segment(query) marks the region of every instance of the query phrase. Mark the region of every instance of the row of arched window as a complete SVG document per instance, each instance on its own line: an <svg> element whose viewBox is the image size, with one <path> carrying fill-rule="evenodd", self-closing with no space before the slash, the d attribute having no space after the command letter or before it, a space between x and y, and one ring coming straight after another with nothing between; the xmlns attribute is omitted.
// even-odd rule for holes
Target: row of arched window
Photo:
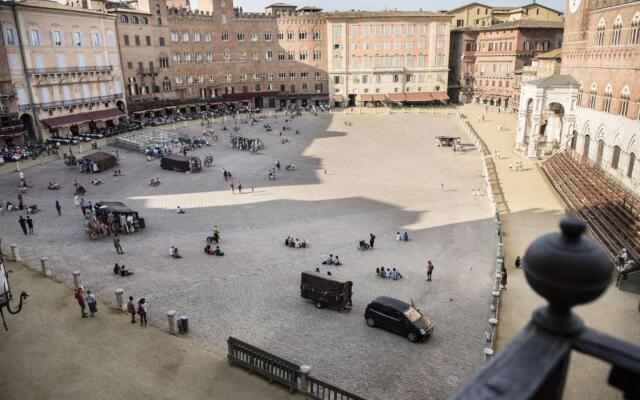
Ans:
<svg viewBox="0 0 640 400"><path fill-rule="evenodd" d="M146 17L142 17L132 16L130 17L126 15L121 15L120 18L120 22L124 24L136 24L147 25L148 23L148 18Z"/></svg>
<svg viewBox="0 0 640 400"><path fill-rule="evenodd" d="M620 104L617 112L620 116L633 117L629 115L629 106L631 99L629 86L625 85L615 99L612 86L609 82L605 88L602 96L602 105L601 110L608 113L615 111L611 109L612 103L614 99ZM578 105L585 106L589 108L596 109L596 99L599 97L597 85L594 81L590 87L588 93L585 94L581 83L578 95ZM584 100L586 100L586 105L584 101Z"/></svg>
<svg viewBox="0 0 640 400"><path fill-rule="evenodd" d="M614 21L611 31L610 40L606 40L607 24L603 16L598 22L596 30L595 41L597 46L614 45L612 46L625 45L633 45L640 44L640 12L637 12L631 20L629 29L625 29L622 17L619 14ZM627 39L624 39L622 34L624 30L628 30L628 34Z"/></svg>

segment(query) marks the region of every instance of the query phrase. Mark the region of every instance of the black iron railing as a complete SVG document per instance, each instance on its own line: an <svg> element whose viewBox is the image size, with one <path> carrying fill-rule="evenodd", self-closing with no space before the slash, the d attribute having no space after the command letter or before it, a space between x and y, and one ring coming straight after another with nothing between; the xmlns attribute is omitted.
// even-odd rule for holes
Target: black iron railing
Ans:
<svg viewBox="0 0 640 400"><path fill-rule="evenodd" d="M562 233L551 233L536 239L528 248L523 258L523 270L528 283L536 292L547 300L548 305L535 311L532 320L520 334L490 362L459 392L454 396L454 400L513 400L558 399L562 398L571 352L575 350L612 364L608 383L622 391L625 399L640 399L640 348L585 326L582 320L571 311L573 306L590 302L599 297L610 285L613 267L609 257L602 247L583 235L586 225L584 221L574 218L565 218L561 223Z"/></svg>
<svg viewBox="0 0 640 400"><path fill-rule="evenodd" d="M26 73L36 75L57 74L73 73L96 72L108 72L113 70L113 65L108 65L106 66L92 66L74 67L52 68L34 68L26 69Z"/></svg>
<svg viewBox="0 0 640 400"><path fill-rule="evenodd" d="M291 392L301 392L319 400L365 400L360 397L315 378L309 376L310 366L300 366L294 363L271 354L265 351L233 337L228 337L228 360L231 366L239 366L263 376L271 382L278 382L288 387Z"/></svg>

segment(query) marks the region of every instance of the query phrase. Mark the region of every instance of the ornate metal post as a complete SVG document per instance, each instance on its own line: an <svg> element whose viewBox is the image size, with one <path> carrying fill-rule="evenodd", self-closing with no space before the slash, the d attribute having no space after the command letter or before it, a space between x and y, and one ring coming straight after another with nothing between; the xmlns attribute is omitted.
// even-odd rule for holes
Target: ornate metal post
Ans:
<svg viewBox="0 0 640 400"><path fill-rule="evenodd" d="M597 244L583 235L587 225L581 220L573 218L564 218L560 225L562 231L541 236L531 244L524 255L523 268L527 281L534 290L547 300L548 304L535 311L531 322L520 334L473 378L470 383L455 396L454 400L504 400L561 399L571 351L577 350L613 364L608 383L623 391L625 398L640 398L640 348L586 327L583 321L570 310L573 306L590 302L599 297L610 284L613 266L606 252Z"/></svg>

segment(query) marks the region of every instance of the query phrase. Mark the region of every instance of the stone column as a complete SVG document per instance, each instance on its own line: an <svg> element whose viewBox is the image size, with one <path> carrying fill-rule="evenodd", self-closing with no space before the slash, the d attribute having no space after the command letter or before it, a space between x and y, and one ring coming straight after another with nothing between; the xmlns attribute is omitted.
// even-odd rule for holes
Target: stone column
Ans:
<svg viewBox="0 0 640 400"><path fill-rule="evenodd" d="M176 335L176 312L175 310L171 310L167 312L168 324L170 334L175 335Z"/></svg>
<svg viewBox="0 0 640 400"><path fill-rule="evenodd" d="M122 312L124 309L124 295L123 297L124 290L120 288L115 290L116 302L118 306L118 307Z"/></svg>
<svg viewBox="0 0 640 400"><path fill-rule="evenodd" d="M299 388L297 389L303 393L309 393L309 384L308 377L310 373L311 369L311 367L307 365L303 365L301 366L300 367L300 373Z"/></svg>
<svg viewBox="0 0 640 400"><path fill-rule="evenodd" d="M16 244L11 244L10 246L11 250L11 254L14 261L19 262L21 262L22 261L19 253L19 246Z"/></svg>
<svg viewBox="0 0 640 400"><path fill-rule="evenodd" d="M41 263L41 269L43 274L46 275L47 275L46 263L48 259L45 257L43 257L40 259Z"/></svg>
<svg viewBox="0 0 640 400"><path fill-rule="evenodd" d="M75 271L71 274L73 274L73 279L75 288L78 289L81 285L81 281L80 277L81 273L80 271Z"/></svg>

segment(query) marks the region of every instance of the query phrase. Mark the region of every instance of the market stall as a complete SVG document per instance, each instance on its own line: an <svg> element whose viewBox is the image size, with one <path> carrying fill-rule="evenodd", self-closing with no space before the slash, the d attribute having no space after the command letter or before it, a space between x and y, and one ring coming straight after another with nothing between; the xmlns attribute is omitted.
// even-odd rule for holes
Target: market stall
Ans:
<svg viewBox="0 0 640 400"><path fill-rule="evenodd" d="M126 233L132 233L145 228L145 222L144 218L139 217L138 212L128 207L122 202L103 201L96 203L94 207L94 212L87 215L85 223L85 230L92 239L97 239L100 237L115 233L125 234Z"/></svg>
<svg viewBox="0 0 640 400"><path fill-rule="evenodd" d="M177 154L167 154L162 158L161 163L161 168L166 170L170 170L180 172L190 172L192 173L200 171L202 167L202 163L200 157L188 157L183 155Z"/></svg>
<svg viewBox="0 0 640 400"><path fill-rule="evenodd" d="M117 159L114 155L104 152L99 151L86 156L83 158L85 166L86 172L101 172L114 167L117 163Z"/></svg>

